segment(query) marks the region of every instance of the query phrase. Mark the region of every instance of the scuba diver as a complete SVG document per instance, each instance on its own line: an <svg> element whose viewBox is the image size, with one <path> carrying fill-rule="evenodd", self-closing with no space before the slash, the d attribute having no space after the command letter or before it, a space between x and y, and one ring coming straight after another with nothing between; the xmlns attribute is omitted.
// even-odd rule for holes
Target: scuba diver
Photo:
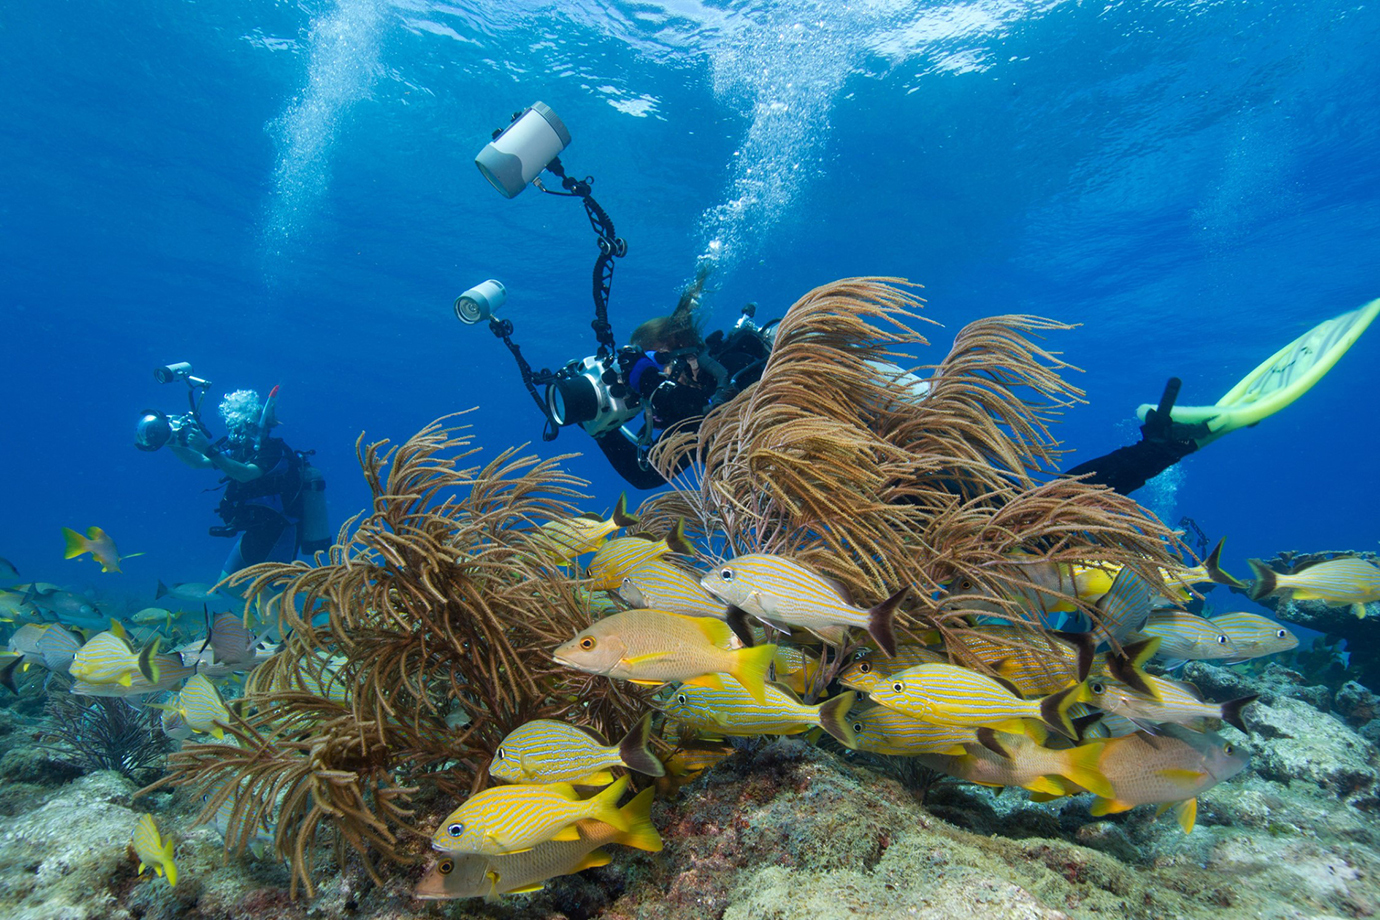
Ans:
<svg viewBox="0 0 1380 920"><path fill-rule="evenodd" d="M326 522L324 476L306 460L310 454L292 450L283 440L269 434L278 422L275 414L277 386L263 402L254 390L237 390L226 395L218 407L228 434L214 442L200 418L200 402L210 382L191 376L189 364L161 367L154 373L161 383L181 378L188 381L191 412L171 418L155 410L146 410L136 431L136 448L151 452L166 444L175 457L194 469L213 469L223 474L224 494L216 511L225 524L210 528L211 536L238 537L224 564L220 579L246 567L263 561L290 562L300 552L312 553L329 548L330 537Z"/></svg>

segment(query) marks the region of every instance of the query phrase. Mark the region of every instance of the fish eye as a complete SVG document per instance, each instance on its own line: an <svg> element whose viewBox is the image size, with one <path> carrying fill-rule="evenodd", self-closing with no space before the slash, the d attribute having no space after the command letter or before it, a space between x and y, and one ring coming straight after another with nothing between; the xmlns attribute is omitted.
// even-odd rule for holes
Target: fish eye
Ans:
<svg viewBox="0 0 1380 920"><path fill-rule="evenodd" d="M586 650L590 650L594 649L597 643L593 637L586 637L580 641L580 648Z"/></svg>
<svg viewBox="0 0 1380 920"><path fill-rule="evenodd" d="M969 590L973 588L973 583L968 580L963 580L960 584L960 590Z"/></svg>
<svg viewBox="0 0 1380 920"><path fill-rule="evenodd" d="M463 835L465 824L458 822L450 824L447 828L447 834L452 837L459 837Z"/></svg>
<svg viewBox="0 0 1380 920"><path fill-rule="evenodd" d="M1234 749L1234 745L1228 743L1223 746L1223 753L1229 755L1233 753Z"/></svg>
<svg viewBox="0 0 1380 920"><path fill-rule="evenodd" d="M859 670L864 674L868 673L872 670L869 662L865 661L859 663Z"/></svg>
<svg viewBox="0 0 1380 920"><path fill-rule="evenodd" d="M444 875L450 874L454 869L455 865L453 860L449 859L442 859L437 866L438 870Z"/></svg>
<svg viewBox="0 0 1380 920"><path fill-rule="evenodd" d="M1280 639L1284 639L1288 637L1288 632L1285 628L1280 628L1276 633L1276 637Z"/></svg>
<svg viewBox="0 0 1380 920"><path fill-rule="evenodd" d="M1224 645L1229 643L1229 638L1225 635L1219 635L1216 640L1219 644Z"/></svg>
<svg viewBox="0 0 1380 920"><path fill-rule="evenodd" d="M496 750L495 754L497 760L501 760L505 759L505 752L501 747Z"/></svg>
<svg viewBox="0 0 1380 920"><path fill-rule="evenodd" d="M853 724L853 731L856 733L862 732L864 728L863 723L859 722Z"/></svg>
<svg viewBox="0 0 1380 920"><path fill-rule="evenodd" d="M893 691L899 693L904 691L904 684L899 681L892 684Z"/></svg>
<svg viewBox="0 0 1380 920"><path fill-rule="evenodd" d="M733 581L734 573L731 568L725 568L721 570L720 577L725 581Z"/></svg>
<svg viewBox="0 0 1380 920"><path fill-rule="evenodd" d="M1099 682L1091 682L1089 685L1089 690L1095 694L1100 694L1104 692L1105 686Z"/></svg>
<svg viewBox="0 0 1380 920"><path fill-rule="evenodd" d="M676 698L678 702L683 705L687 703L687 698L685 694L678 694Z"/></svg>

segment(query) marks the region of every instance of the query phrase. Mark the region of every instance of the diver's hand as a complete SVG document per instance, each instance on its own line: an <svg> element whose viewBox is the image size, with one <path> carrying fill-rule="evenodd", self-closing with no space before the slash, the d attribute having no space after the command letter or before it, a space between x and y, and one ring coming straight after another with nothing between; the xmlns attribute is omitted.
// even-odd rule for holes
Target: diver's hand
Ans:
<svg viewBox="0 0 1380 920"><path fill-rule="evenodd" d="M205 455L210 445L210 440L205 433L195 426L191 426L186 434L185 443L188 448L198 453Z"/></svg>

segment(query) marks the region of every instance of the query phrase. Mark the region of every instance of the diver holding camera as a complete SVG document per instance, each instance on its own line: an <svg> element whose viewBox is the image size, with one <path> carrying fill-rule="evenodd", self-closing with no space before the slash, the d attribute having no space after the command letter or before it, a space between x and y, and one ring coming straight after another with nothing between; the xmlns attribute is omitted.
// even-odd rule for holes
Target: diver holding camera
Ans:
<svg viewBox="0 0 1380 920"><path fill-rule="evenodd" d="M752 320L756 305L749 304L732 330L703 336L695 312L708 270L703 269L682 294L674 313L645 322L634 331L630 345L619 348L606 315L615 259L627 254L627 243L616 235L612 220L591 195L592 176L579 179L567 176L558 156L572 140L567 128L549 107L540 102L514 115L509 127L498 131L475 159L480 172L504 197L513 198L531 184L548 194L581 199L600 248L593 274L595 354L567 362L561 369L533 371L512 339L513 323L494 316L506 301L506 288L492 278L464 292L454 303L455 316L466 325L487 321L491 332L503 341L517 363L525 385L547 422L542 438L553 441L562 427L578 425L593 438L616 471L634 488L653 489L667 481L646 459L657 439L669 429L689 424L757 379L770 351L774 322L759 329ZM560 179L561 191L547 188L540 179L544 171Z"/></svg>
<svg viewBox="0 0 1380 920"><path fill-rule="evenodd" d="M307 461L312 452L297 452L269 433L276 424L277 386L264 401L253 390L238 390L226 395L219 408L228 433L215 441L201 418L201 406L212 382L193 375L191 365L185 362L155 368L154 378L164 385L180 379L188 385L189 412L171 417L155 409L144 410L136 426L135 447L149 453L166 446L183 463L195 469L214 469L223 474L224 495L216 510L225 524L210 528L210 536L238 537L224 565L221 578L248 566L265 561L291 562L301 552L324 551L331 543L326 516L324 476Z"/></svg>

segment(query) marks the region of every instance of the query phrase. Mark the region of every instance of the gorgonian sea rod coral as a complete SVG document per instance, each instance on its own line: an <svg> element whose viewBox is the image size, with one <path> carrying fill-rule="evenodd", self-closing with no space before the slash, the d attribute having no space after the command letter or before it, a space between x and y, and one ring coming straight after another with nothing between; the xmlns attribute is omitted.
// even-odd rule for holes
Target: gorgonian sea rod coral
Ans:
<svg viewBox="0 0 1380 920"><path fill-rule="evenodd" d="M928 342L912 327L923 304L899 278L845 279L811 291L792 306L777 329L773 350L759 382L709 415L698 428L667 436L653 452L653 462L676 482L676 491L652 497L641 510L644 526L655 531L681 516L719 559L753 551L788 555L836 579L860 601L875 603L905 584L913 587L907 613L912 627L940 629L952 657L982 667L965 652L964 635L980 628L963 604L946 595L956 581L985 597L984 613L1043 631L1037 616L1018 599L1039 591L1049 605L1072 605L1098 621L1097 609L1063 592L1042 593L1036 571L1058 564L1128 564L1152 585L1161 584L1159 569L1176 570L1175 536L1132 500L1097 486L1056 476L1061 446L1050 430L1059 412L1078 401L1082 393L1059 376L1068 366L1030 337L1068 326L1025 315L983 319L962 329L945 358L929 365L914 356Z"/></svg>
<svg viewBox="0 0 1380 920"><path fill-rule="evenodd" d="M506 733L532 718L562 719L620 737L646 709L637 691L554 666L549 650L590 624L594 599L541 552L536 530L549 520L575 515L579 481L561 471L556 461L537 462L508 449L486 465L463 466L477 452L467 437L442 419L391 451L384 442L360 448L360 463L374 496L372 509L345 524L334 547L314 563L262 564L238 574L231 582L254 599L286 636L280 650L251 676L229 733L234 745L189 744L171 758L169 781L208 797L201 818L209 820L230 801L227 846L240 849L263 827L273 828L277 852L292 860L293 882L312 894L311 855L319 838L352 847L372 874L372 857L400 861L418 846L407 803L438 792L455 797L481 786L493 750Z"/></svg>

